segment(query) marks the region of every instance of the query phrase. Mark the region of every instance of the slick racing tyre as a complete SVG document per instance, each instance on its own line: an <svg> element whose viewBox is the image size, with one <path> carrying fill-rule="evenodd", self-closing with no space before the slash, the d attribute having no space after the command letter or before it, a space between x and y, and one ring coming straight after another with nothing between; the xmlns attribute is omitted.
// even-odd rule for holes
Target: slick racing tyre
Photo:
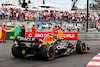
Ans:
<svg viewBox="0 0 100 67"><path fill-rule="evenodd" d="M27 55L26 48L25 44L21 43L20 42L20 46L16 47L15 44L12 46L12 55L17 58L22 58L26 56Z"/></svg>
<svg viewBox="0 0 100 67"><path fill-rule="evenodd" d="M42 48L40 50L40 58L44 60L53 60L54 59L55 51L54 47L52 45L46 44L48 45L42 45Z"/></svg>
<svg viewBox="0 0 100 67"><path fill-rule="evenodd" d="M78 40L76 46L76 52L80 54L81 54L85 52L86 48L85 42L82 42Z"/></svg>

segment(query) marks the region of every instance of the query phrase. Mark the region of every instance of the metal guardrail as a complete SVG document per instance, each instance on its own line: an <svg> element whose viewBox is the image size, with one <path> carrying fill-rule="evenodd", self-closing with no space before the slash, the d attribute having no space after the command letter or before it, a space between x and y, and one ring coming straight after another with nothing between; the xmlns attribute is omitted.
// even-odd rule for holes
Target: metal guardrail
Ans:
<svg viewBox="0 0 100 67"><path fill-rule="evenodd" d="M78 33L78 39L89 40L100 40L100 33L98 33L94 32L96 33Z"/></svg>

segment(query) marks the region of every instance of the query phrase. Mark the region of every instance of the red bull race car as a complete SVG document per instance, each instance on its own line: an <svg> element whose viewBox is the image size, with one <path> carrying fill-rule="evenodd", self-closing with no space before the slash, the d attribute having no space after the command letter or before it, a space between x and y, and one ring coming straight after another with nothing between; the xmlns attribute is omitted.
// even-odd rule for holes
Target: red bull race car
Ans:
<svg viewBox="0 0 100 67"><path fill-rule="evenodd" d="M37 56L42 59L45 60L52 60L55 58L53 57L58 57L62 56L69 55L76 51L76 52L80 54L80 53L83 54L86 50L90 50L89 45L86 45L86 43L79 40L77 41L76 45L72 45L72 43L66 42L62 40L56 36L49 34L49 35L42 38L38 40L39 39L33 38L26 38L28 39L21 37L16 37L14 41L14 45L12 47L12 55L17 58L22 58L28 55L29 54L33 54L31 55ZM31 43L29 46L25 45L25 42L27 42Z"/></svg>

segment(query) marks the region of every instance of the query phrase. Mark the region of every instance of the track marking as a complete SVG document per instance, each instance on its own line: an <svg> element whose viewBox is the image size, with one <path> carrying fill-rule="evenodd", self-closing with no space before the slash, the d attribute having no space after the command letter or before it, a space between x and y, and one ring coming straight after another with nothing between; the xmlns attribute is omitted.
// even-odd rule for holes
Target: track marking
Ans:
<svg viewBox="0 0 100 67"><path fill-rule="evenodd" d="M100 62L89 62L88 65L95 65L100 66Z"/></svg>
<svg viewBox="0 0 100 67"><path fill-rule="evenodd" d="M100 59L100 57L95 57L92 59Z"/></svg>
<svg viewBox="0 0 100 67"><path fill-rule="evenodd" d="M100 67L100 53L98 53L95 57L94 56L86 66L87 67Z"/></svg>

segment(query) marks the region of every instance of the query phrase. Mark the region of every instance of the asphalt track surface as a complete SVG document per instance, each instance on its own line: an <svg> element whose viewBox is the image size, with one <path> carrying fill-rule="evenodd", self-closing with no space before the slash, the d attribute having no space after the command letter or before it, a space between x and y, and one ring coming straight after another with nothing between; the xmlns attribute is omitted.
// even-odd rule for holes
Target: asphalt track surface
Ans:
<svg viewBox="0 0 100 67"><path fill-rule="evenodd" d="M84 41L90 45L91 50L86 52L83 54L77 54L76 52L72 54L69 56L67 56L56 58L55 59L51 61L47 61L41 60L35 57L31 56L29 56L25 58L16 58L12 56L11 52L11 48L13 44L13 41L9 40L7 40L6 43L0 43L0 67L85 67L90 60L96 55L100 52L100 40L94 40ZM76 40L72 40L74 41L68 41L71 42L73 44L77 43L76 42Z"/></svg>

